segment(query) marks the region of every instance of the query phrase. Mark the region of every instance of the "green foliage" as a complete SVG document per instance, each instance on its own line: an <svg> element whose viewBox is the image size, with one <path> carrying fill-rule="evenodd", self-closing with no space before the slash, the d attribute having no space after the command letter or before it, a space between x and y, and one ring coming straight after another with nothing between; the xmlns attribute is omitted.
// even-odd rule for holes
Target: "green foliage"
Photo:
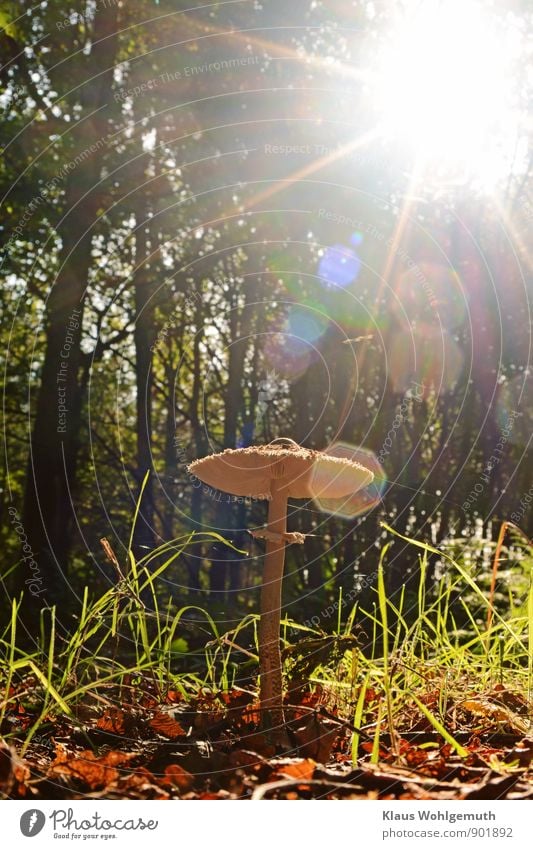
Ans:
<svg viewBox="0 0 533 849"><path fill-rule="evenodd" d="M206 610L192 605L174 609L168 598L162 597L157 582L173 562L182 555L196 538L211 538L231 548L231 544L214 532L190 533L165 544L137 562L130 548L129 567L124 575L117 562L117 582L101 596L92 600L89 587L84 590L82 605L76 626L70 635L58 639L56 632L56 609L42 610L40 636L32 653L18 647L18 604L14 600L10 625L0 640L0 654L5 672L4 693L0 710L0 725L12 701L11 688L15 677L33 676L37 687L44 695L33 694L32 700L40 705L39 716L31 728L25 741L26 748L45 720L59 711L72 716L73 708L89 694L103 692L110 688L120 688L132 676L148 676L162 693L172 685L185 691L191 685L198 687L209 681L213 684L212 662L201 675L201 663L195 663L199 672L174 673L174 666L186 654L189 667L194 667L194 652L188 653L188 643L183 634L177 634L187 615L194 611L204 619L216 639L219 635L216 623Z"/></svg>

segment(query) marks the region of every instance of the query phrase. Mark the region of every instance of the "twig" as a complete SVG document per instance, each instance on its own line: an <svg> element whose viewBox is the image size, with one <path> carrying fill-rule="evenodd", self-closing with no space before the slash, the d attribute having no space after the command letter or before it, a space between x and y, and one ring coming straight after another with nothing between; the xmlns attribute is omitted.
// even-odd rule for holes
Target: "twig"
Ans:
<svg viewBox="0 0 533 849"><path fill-rule="evenodd" d="M362 786L354 784L337 782L327 780L307 779L285 779L262 785L256 788L252 795L252 800L263 800L265 795L271 791L282 789L305 787L323 788L328 791L335 790L349 791L358 790L368 793Z"/></svg>
<svg viewBox="0 0 533 849"><path fill-rule="evenodd" d="M248 530L248 532L254 539L264 539L268 542L280 543L285 542L288 544L303 544L307 536L316 536L309 534L305 534L298 532L275 533L263 528Z"/></svg>
<svg viewBox="0 0 533 849"><path fill-rule="evenodd" d="M108 560L114 567L118 575L119 581L125 581L125 577L122 571L118 560L107 538L105 537L100 539L100 543L104 551L105 555Z"/></svg>
<svg viewBox="0 0 533 849"><path fill-rule="evenodd" d="M351 731L359 734L368 741L373 742L373 737L368 734L362 729L356 726L352 723L346 720L341 719L328 711L323 706L314 707L303 705L293 705L289 704L284 707L289 710L306 711L325 718L336 723L341 726L346 728ZM294 720L289 720L286 724L290 725Z"/></svg>

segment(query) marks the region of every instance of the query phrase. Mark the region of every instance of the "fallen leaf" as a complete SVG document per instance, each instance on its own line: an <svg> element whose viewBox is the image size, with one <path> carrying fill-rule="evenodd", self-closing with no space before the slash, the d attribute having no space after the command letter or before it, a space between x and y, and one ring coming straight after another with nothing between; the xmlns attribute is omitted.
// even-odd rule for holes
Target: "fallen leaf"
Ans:
<svg viewBox="0 0 533 849"><path fill-rule="evenodd" d="M165 768L164 773L159 782L165 786L175 786L183 793L189 792L193 788L195 780L194 776L177 764L170 764Z"/></svg>
<svg viewBox="0 0 533 849"><path fill-rule="evenodd" d="M403 755L408 766L415 767L422 764L427 762L428 758L428 753L424 750L417 747L412 746Z"/></svg>
<svg viewBox="0 0 533 849"><path fill-rule="evenodd" d="M152 718L149 723L150 726L155 732L172 740L177 738L186 736L186 732L179 723L170 716L170 714L159 711Z"/></svg>
<svg viewBox="0 0 533 849"><path fill-rule="evenodd" d="M134 795L141 798L169 799L169 794L159 784L156 778L149 770L144 767L139 767L132 772L125 775L117 782L117 786L120 790L122 794L128 793L130 797Z"/></svg>
<svg viewBox="0 0 533 849"><path fill-rule="evenodd" d="M103 789L118 779L120 774L117 768L137 757L136 753L128 753L116 751L107 752L104 756L99 757L89 750L81 752L74 756L63 747L59 747L56 751L57 756L48 773L49 777L63 776L79 780L92 790Z"/></svg>
<svg viewBox="0 0 533 849"><path fill-rule="evenodd" d="M97 728L110 733L121 735L125 733L125 716L123 711L115 708L108 708L105 712L97 721Z"/></svg>
<svg viewBox="0 0 533 849"><path fill-rule="evenodd" d="M261 713L259 709L259 703L255 702L245 709L242 714L242 721L246 724L252 724L258 726L261 721Z"/></svg>
<svg viewBox="0 0 533 849"><path fill-rule="evenodd" d="M491 700L503 705L516 713L526 715L530 712L526 694L511 690L500 684L496 684L491 692L487 693L487 697Z"/></svg>
<svg viewBox="0 0 533 849"><path fill-rule="evenodd" d="M367 741L360 744L360 748L364 751L368 753L372 753L374 745L372 742ZM388 758L390 754L388 750L380 746L379 749L379 758L384 759Z"/></svg>
<svg viewBox="0 0 533 849"><path fill-rule="evenodd" d="M310 758L308 758L281 766L277 772L281 775L287 776L293 778L305 780L312 780L316 766L316 761Z"/></svg>
<svg viewBox="0 0 533 849"><path fill-rule="evenodd" d="M502 705L496 704L486 699L469 699L462 702L461 707L475 715L482 716L490 719L494 722L505 723L522 733L526 733L528 729L528 724L524 719Z"/></svg>
<svg viewBox="0 0 533 849"><path fill-rule="evenodd" d="M166 703L175 703L183 701L183 696L181 692L176 690L170 690L166 693Z"/></svg>
<svg viewBox="0 0 533 849"><path fill-rule="evenodd" d="M253 752L246 749L235 749L229 756L229 765L235 768L245 767L253 770L257 767L262 766L269 763L256 752Z"/></svg>
<svg viewBox="0 0 533 849"><path fill-rule="evenodd" d="M10 791L13 779L13 754L11 749L4 741L0 741L0 790L5 793Z"/></svg>
<svg viewBox="0 0 533 849"><path fill-rule="evenodd" d="M276 755L276 747L272 741L268 739L268 735L260 731L246 735L246 746L248 750L264 757L269 758Z"/></svg>
<svg viewBox="0 0 533 849"><path fill-rule="evenodd" d="M366 690L364 698L364 703L367 704L381 699L381 694L375 689L369 686Z"/></svg>
<svg viewBox="0 0 533 849"><path fill-rule="evenodd" d="M332 724L326 720L320 718L316 715L312 714L301 719L298 727L292 729L293 736L298 747L298 752L302 757L311 758L319 762L324 763L329 759L334 742L338 735L339 731L338 726Z"/></svg>

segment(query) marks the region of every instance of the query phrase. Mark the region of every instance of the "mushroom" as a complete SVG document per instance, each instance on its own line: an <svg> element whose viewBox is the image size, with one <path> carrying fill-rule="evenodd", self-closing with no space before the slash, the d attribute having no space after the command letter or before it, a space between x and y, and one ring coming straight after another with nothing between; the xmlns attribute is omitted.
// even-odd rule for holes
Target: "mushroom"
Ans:
<svg viewBox="0 0 533 849"><path fill-rule="evenodd" d="M281 438L267 445L236 449L231 449L199 459L190 464L189 471L208 486L234 495L269 501L267 526L263 534L253 534L266 538L266 546L260 607L259 638L260 698L264 727L275 727L283 724L282 691L282 671L280 643L281 592L286 542L303 542L303 535L286 533L287 503L289 497L297 499L319 498L340 499L370 484L374 477L372 472L354 461L331 456L326 453L301 447L291 439Z"/></svg>

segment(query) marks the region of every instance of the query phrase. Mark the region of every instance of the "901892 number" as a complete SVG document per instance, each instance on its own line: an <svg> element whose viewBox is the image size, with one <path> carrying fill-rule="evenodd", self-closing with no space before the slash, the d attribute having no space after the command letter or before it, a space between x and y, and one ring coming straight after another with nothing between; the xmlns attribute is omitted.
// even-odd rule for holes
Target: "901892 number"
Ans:
<svg viewBox="0 0 533 849"><path fill-rule="evenodd" d="M487 837L512 838L513 833L511 827L472 827L469 831L469 836L476 838L476 837L480 838Z"/></svg>

